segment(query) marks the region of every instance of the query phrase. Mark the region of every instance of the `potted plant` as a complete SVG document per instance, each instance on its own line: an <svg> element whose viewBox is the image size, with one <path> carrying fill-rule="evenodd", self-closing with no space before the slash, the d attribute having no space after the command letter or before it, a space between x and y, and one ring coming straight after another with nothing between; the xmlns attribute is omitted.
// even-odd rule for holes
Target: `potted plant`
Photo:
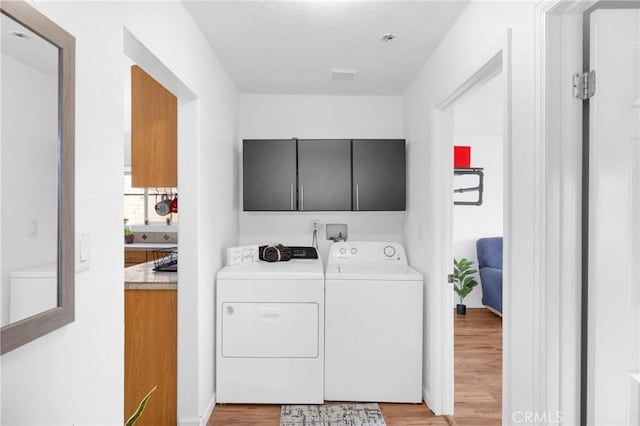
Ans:
<svg viewBox="0 0 640 426"><path fill-rule="evenodd" d="M134 242L134 234L131 227L128 223L128 219L124 218L124 237L125 243L130 244Z"/></svg>
<svg viewBox="0 0 640 426"><path fill-rule="evenodd" d="M478 283L475 279L473 274L477 272L472 266L474 262L464 258L457 260L454 257L454 283L453 281L454 290L458 295L460 302L457 306L457 314L462 315L466 315L466 307L463 303L464 298L469 294Z"/></svg>

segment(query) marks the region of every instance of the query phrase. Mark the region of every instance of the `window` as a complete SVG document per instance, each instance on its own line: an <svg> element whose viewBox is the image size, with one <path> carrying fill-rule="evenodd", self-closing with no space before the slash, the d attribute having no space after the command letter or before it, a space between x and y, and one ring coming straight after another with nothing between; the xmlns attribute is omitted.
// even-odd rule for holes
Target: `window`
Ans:
<svg viewBox="0 0 640 426"><path fill-rule="evenodd" d="M177 194L177 188L133 188L131 185L131 173L125 170L124 181L124 218L129 219L129 225L157 225L178 224L178 213L171 213L165 216L158 215L155 210L155 204L161 200L163 195L167 195L172 200Z"/></svg>

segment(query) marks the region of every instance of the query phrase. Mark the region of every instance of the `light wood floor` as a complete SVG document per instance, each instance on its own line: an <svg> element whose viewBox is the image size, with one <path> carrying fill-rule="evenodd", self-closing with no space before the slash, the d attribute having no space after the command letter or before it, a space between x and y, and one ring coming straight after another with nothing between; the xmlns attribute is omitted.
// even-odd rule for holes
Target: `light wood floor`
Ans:
<svg viewBox="0 0 640 426"><path fill-rule="evenodd" d="M502 318L484 308L468 309L465 316L456 315L455 324L455 362L455 400L453 424L474 426L495 425L501 425L502 367Z"/></svg>
<svg viewBox="0 0 640 426"><path fill-rule="evenodd" d="M455 415L450 417L436 416L423 404L401 404L379 403L387 426L419 426L441 425L480 426L501 424L501 405L502 323L501 318L486 309L467 309L467 316L455 316ZM216 406L212 415L208 421L207 426L279 426L281 405L220 404Z"/></svg>

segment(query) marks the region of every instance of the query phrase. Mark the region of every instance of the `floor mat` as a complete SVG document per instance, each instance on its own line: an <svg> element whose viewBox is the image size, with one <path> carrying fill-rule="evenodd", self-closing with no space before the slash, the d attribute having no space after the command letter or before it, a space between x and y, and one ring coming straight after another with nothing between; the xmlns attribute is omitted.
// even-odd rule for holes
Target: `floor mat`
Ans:
<svg viewBox="0 0 640 426"><path fill-rule="evenodd" d="M377 403L366 403L362 404L346 404L312 405L283 405L281 409L281 415L280 426L385 426L383 415Z"/></svg>

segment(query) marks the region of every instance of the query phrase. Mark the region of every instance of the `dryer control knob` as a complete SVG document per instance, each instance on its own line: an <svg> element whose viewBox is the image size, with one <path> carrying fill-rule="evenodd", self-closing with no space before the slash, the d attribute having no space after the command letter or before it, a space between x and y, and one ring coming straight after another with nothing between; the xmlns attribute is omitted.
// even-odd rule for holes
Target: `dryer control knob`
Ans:
<svg viewBox="0 0 640 426"><path fill-rule="evenodd" d="M346 254L347 251L346 248L340 248L339 252L341 253L339 254Z"/></svg>
<svg viewBox="0 0 640 426"><path fill-rule="evenodd" d="M358 252L357 248L351 248L350 252L352 253L350 254L356 255Z"/></svg>
<svg viewBox="0 0 640 426"><path fill-rule="evenodd" d="M394 247L389 245L389 246L384 247L384 252L385 256L390 257L394 256L396 252L396 251Z"/></svg>
<svg viewBox="0 0 640 426"><path fill-rule="evenodd" d="M234 308L232 306L229 306L225 307L225 313L228 315L232 315L234 312Z"/></svg>

